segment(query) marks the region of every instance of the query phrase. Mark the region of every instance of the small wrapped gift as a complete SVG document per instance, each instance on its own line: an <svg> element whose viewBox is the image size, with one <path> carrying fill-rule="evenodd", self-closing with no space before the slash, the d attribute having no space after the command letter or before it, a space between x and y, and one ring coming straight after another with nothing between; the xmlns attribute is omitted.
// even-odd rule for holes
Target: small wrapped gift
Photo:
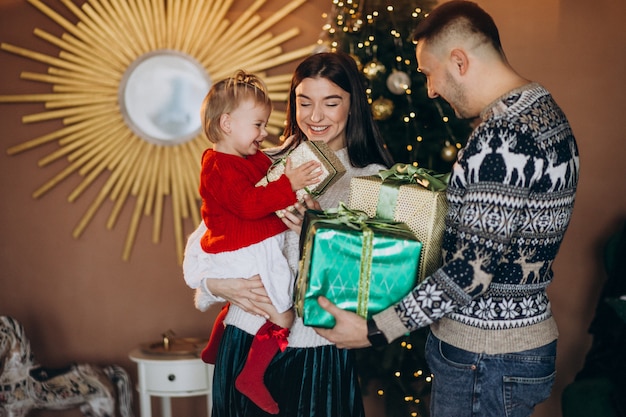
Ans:
<svg viewBox="0 0 626 417"><path fill-rule="evenodd" d="M287 157L291 159L293 168L299 166L306 162L313 160L320 162L322 174L318 183L300 190L295 191L298 201L302 201L305 194L309 194L315 197L321 194L341 177L346 171L345 167L332 150L324 142L307 140L301 143L284 157L275 161L269 169L265 177L256 184L256 186L265 186L270 182L278 179L284 172ZM277 214L280 218L282 211L276 211ZM285 208L288 210L293 210L293 206Z"/></svg>
<svg viewBox="0 0 626 417"><path fill-rule="evenodd" d="M377 176L355 177L351 179L349 203L349 208L366 212L370 217L393 220L406 223L418 240L423 243L418 278L421 281L441 266L441 248L445 225L445 218L447 211L447 202L445 194L449 174L438 174L426 169L418 168L408 164L397 164L388 170L382 170Z"/></svg>
<svg viewBox="0 0 626 417"><path fill-rule="evenodd" d="M348 210L345 206L341 205L336 209L325 212L308 210L305 216L301 241L302 254L298 282L295 297L296 312L307 326L331 328L335 325L335 318L319 306L317 298L322 295L326 297L340 308L354 312L366 318L398 302L413 289L417 281L418 264L421 244L404 223L369 219L365 213Z"/></svg>

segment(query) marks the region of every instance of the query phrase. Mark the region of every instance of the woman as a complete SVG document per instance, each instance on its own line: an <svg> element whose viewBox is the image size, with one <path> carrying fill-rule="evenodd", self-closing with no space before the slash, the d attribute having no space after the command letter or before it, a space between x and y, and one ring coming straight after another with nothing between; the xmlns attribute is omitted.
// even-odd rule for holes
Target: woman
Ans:
<svg viewBox="0 0 626 417"><path fill-rule="evenodd" d="M342 53L320 53L308 57L297 68L292 79L287 111L286 146L274 153L277 157L307 139L324 141L335 152L348 171L316 201L306 198L304 206L297 204L300 216L286 212L283 221L293 230L286 235L286 254L291 267L296 271L299 254L298 246L302 212L307 208L331 208L348 201L350 180L354 176L372 175L392 165L393 161L386 149L371 114L360 72L352 58ZM265 385L278 404L280 416L299 417L363 417L364 411L352 352L337 348L297 318L290 331L288 347L274 357L265 374ZM202 289L204 299L211 298L214 302L227 300L232 304L225 319L226 326L219 349L215 369L213 399L213 417L268 416L235 388L234 383L245 362L255 333L264 322L266 313L264 307L269 301L259 278L222 280L210 278L210 271L203 271L194 234L189 238L183 269L189 287Z"/></svg>

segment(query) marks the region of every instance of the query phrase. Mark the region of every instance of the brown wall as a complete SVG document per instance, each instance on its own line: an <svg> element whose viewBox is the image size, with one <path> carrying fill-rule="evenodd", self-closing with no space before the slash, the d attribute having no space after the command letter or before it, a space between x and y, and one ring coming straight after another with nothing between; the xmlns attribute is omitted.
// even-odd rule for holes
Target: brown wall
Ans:
<svg viewBox="0 0 626 417"><path fill-rule="evenodd" d="M24 324L39 363L56 367L75 361L122 364L136 378L136 371L126 354L139 343L157 340L163 332L171 328L180 336L207 336L216 310L203 314L193 309L191 291L185 286L175 257L172 225L164 220L162 243L152 244L150 222L141 225L130 261L122 261L121 252L132 209L127 206L113 231L104 227L113 203L106 202L80 239L72 239L71 232L102 184L101 180L74 203L67 203L67 196L81 180L75 174L37 201L30 196L34 190L68 165L64 160L39 169L37 161L57 148L53 143L12 157L0 152L0 252L0 314L13 316ZM580 147L582 169L579 191L572 223L554 267L556 277L549 291L560 330L557 385L552 398L538 409L534 416L560 416L559 400L562 389L579 371L590 342L587 330L604 277L599 260L599 248L621 218L626 217L625 123L622 97L626 89L626 33L623 29L624 3L604 0L591 3L580 0L479 0L499 24L504 46L510 61L525 76L540 82L550 89L570 119ZM23 0L0 0L0 41L55 55L58 50L31 34L35 26L60 36L63 30ZM57 121L23 125L21 117L44 110L37 104L0 105L0 148L7 148L61 127ZM22 70L44 73L47 66L0 51L0 94L46 93L49 85L18 79ZM297 25L304 33L289 45L296 47L315 42L323 23L322 12L330 11L331 0L311 0L283 22L289 27ZM202 401L174 401L178 412L190 414L204 409ZM268 10L277 9L283 2L271 1ZM55 415L80 415L76 410ZM248 3L236 1L234 11ZM190 221L185 226L190 233L193 226ZM60 2L49 1L62 10ZM167 208L164 219L171 215Z"/></svg>

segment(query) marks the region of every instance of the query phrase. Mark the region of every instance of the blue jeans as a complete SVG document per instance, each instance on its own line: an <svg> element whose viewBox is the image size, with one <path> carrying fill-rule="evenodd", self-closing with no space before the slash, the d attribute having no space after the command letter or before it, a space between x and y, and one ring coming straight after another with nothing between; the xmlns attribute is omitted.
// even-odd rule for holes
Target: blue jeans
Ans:
<svg viewBox="0 0 626 417"><path fill-rule="evenodd" d="M430 332L426 345L426 359L431 371L434 375L430 401L431 417L527 417L531 415L535 406L549 397L555 377L556 341L542 347L520 352L492 355L474 353L457 348L440 340Z"/></svg>

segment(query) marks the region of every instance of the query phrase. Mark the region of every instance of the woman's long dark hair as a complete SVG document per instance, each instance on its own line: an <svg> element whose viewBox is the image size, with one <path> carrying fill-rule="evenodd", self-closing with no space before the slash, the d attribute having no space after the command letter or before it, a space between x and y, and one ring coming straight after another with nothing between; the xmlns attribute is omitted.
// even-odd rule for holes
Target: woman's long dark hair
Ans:
<svg viewBox="0 0 626 417"><path fill-rule="evenodd" d="M318 53L306 58L296 69L292 78L288 100L286 125L283 137L296 136L291 146L296 146L306 138L296 121L296 87L306 78L324 78L332 82L350 94L350 108L346 128L346 142L350 163L355 167L363 167L375 163L390 167L393 163L393 159L385 146L381 135L372 115L370 106L368 102L362 77L354 60L347 54L340 52Z"/></svg>

